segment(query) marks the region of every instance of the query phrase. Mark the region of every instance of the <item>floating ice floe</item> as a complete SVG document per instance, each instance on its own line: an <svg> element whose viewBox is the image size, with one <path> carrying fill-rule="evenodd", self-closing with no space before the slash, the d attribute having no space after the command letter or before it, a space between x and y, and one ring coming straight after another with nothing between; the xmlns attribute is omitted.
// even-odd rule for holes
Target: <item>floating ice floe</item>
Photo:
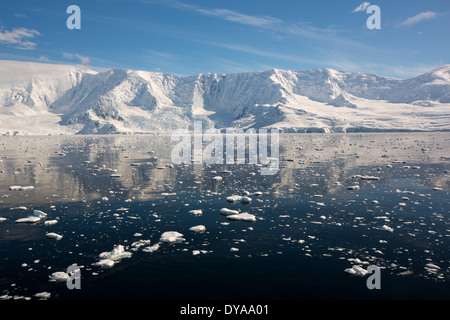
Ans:
<svg viewBox="0 0 450 320"><path fill-rule="evenodd" d="M434 270L438 270L442 269L438 266L432 263L428 263L425 265L425 269L426 268Z"/></svg>
<svg viewBox="0 0 450 320"><path fill-rule="evenodd" d="M63 236L59 234L55 233L47 233L46 236L47 239L51 239L58 240L62 239Z"/></svg>
<svg viewBox="0 0 450 320"><path fill-rule="evenodd" d="M103 259L93 264L95 266L97 266L104 269L113 267L115 263L115 261L110 259Z"/></svg>
<svg viewBox="0 0 450 320"><path fill-rule="evenodd" d="M232 252L236 252L240 250L239 249L234 247L230 248L231 253Z"/></svg>
<svg viewBox="0 0 450 320"><path fill-rule="evenodd" d="M192 256L193 255L205 254L209 252L206 250L193 250L192 252Z"/></svg>
<svg viewBox="0 0 450 320"><path fill-rule="evenodd" d="M23 206L19 206L17 207L13 207L9 209L12 210L23 210L21 211L27 210L27 207Z"/></svg>
<svg viewBox="0 0 450 320"><path fill-rule="evenodd" d="M434 187L433 190L436 191L443 191L443 188L439 187Z"/></svg>
<svg viewBox="0 0 450 320"><path fill-rule="evenodd" d="M160 238L159 241L165 243L180 243L184 241L183 234L180 233L175 231L167 231L163 233Z"/></svg>
<svg viewBox="0 0 450 320"><path fill-rule="evenodd" d="M227 196L226 201L227 201L231 203L239 202L245 204L247 204L251 202L252 200L251 198L246 196L233 195L228 197Z"/></svg>
<svg viewBox="0 0 450 320"><path fill-rule="evenodd" d="M361 176L360 179L363 180L380 180L380 178L375 176Z"/></svg>
<svg viewBox="0 0 450 320"><path fill-rule="evenodd" d="M222 181L222 177L220 176L214 176L212 179L216 181Z"/></svg>
<svg viewBox="0 0 450 320"><path fill-rule="evenodd" d="M44 221L44 225L48 226L53 225L59 222L57 221L59 220L46 220L48 221Z"/></svg>
<svg viewBox="0 0 450 320"><path fill-rule="evenodd" d="M222 208L221 210L220 208L220 213L224 215L230 215L239 214L239 211L235 210L233 210L226 208Z"/></svg>
<svg viewBox="0 0 450 320"><path fill-rule="evenodd" d="M42 300L49 299L51 297L51 293L47 292L39 292L34 295L35 298L42 299Z"/></svg>
<svg viewBox="0 0 450 320"><path fill-rule="evenodd" d="M2 217L0 217L0 222L7 220L6 218Z"/></svg>
<svg viewBox="0 0 450 320"><path fill-rule="evenodd" d="M31 215L26 218L21 218L16 220L15 222L18 223L36 223L45 219L46 219L47 215L47 214L39 210L34 210L33 213L33 215Z"/></svg>
<svg viewBox="0 0 450 320"><path fill-rule="evenodd" d="M159 243L157 243L151 246L144 247L142 250L144 252L154 252L158 250L160 246Z"/></svg>
<svg viewBox="0 0 450 320"><path fill-rule="evenodd" d="M151 241L149 240L138 240L140 241L136 241L131 244L132 249L130 250L137 251L139 248L150 245Z"/></svg>
<svg viewBox="0 0 450 320"><path fill-rule="evenodd" d="M115 261L121 260L123 258L128 258L132 256L132 253L127 251L125 251L125 249L123 245L116 245L111 252L103 252L99 254L99 258L103 259L107 259Z"/></svg>
<svg viewBox="0 0 450 320"><path fill-rule="evenodd" d="M381 230L387 231L392 233L394 231L393 228L390 227L386 225L382 225L384 226L380 227Z"/></svg>
<svg viewBox="0 0 450 320"><path fill-rule="evenodd" d="M244 212L244 213L229 215L226 218L230 220L241 221L251 222L255 222L256 221L256 217L254 215Z"/></svg>
<svg viewBox="0 0 450 320"><path fill-rule="evenodd" d="M18 186L10 186L9 189L11 191L25 191L34 190L34 186L24 186L26 187Z"/></svg>
<svg viewBox="0 0 450 320"><path fill-rule="evenodd" d="M49 277L49 281L52 282L64 282L68 280L69 278L69 274L66 274L68 273L61 271L60 271L52 273Z"/></svg>
<svg viewBox="0 0 450 320"><path fill-rule="evenodd" d="M351 186L347 186L347 189L350 190L359 190L360 188L360 186L358 185L355 185Z"/></svg>
<svg viewBox="0 0 450 320"><path fill-rule="evenodd" d="M194 226L188 229L191 231L198 233L206 231L206 227L203 225L196 225L198 226Z"/></svg>
<svg viewBox="0 0 450 320"><path fill-rule="evenodd" d="M369 273L365 269L357 265L353 265L353 267L352 268L348 268L343 271L347 273L349 273L348 274L357 276L362 277L366 276Z"/></svg>
<svg viewBox="0 0 450 320"><path fill-rule="evenodd" d="M194 210L190 210L189 213L193 215L200 216L198 215L202 215L202 210L200 209L196 209Z"/></svg>

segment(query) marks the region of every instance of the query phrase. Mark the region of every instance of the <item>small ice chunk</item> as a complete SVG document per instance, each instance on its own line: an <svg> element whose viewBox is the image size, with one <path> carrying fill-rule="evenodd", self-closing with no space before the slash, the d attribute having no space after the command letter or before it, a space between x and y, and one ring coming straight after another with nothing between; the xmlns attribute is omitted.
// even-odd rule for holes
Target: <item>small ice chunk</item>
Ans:
<svg viewBox="0 0 450 320"><path fill-rule="evenodd" d="M196 225L198 226L194 226L188 229L191 231L198 233L206 231L206 227L203 225Z"/></svg>
<svg viewBox="0 0 450 320"><path fill-rule="evenodd" d="M7 220L6 218L2 217L0 217L0 222Z"/></svg>
<svg viewBox="0 0 450 320"><path fill-rule="evenodd" d="M20 206L16 207L10 208L10 210L27 210L27 207L23 206Z"/></svg>
<svg viewBox="0 0 450 320"><path fill-rule="evenodd" d="M59 222L57 221L59 220L48 220L44 222L44 225L48 226L53 225Z"/></svg>
<svg viewBox="0 0 450 320"><path fill-rule="evenodd" d="M252 199L249 197L245 196L241 198L240 201L241 203L246 204L251 203Z"/></svg>
<svg viewBox="0 0 450 320"><path fill-rule="evenodd" d="M49 277L49 281L52 282L63 282L67 281L68 278L69 280L69 275L65 272L60 271L52 273Z"/></svg>
<svg viewBox="0 0 450 320"><path fill-rule="evenodd" d="M116 245L111 252L103 252L99 254L99 258L104 259L109 259L115 261L119 260L123 258L128 258L132 256L132 253L130 252L125 251L125 249L123 245Z"/></svg>
<svg viewBox="0 0 450 320"><path fill-rule="evenodd" d="M254 222L256 221L256 217L254 215L244 212L245 213L231 215L227 216L227 219L232 220L239 221Z"/></svg>
<svg viewBox="0 0 450 320"><path fill-rule="evenodd" d="M432 263L428 263L424 266L431 269L433 269L437 270L441 269L440 267Z"/></svg>
<svg viewBox="0 0 450 320"><path fill-rule="evenodd" d="M201 209L198 209L194 210L190 210L189 213L194 215L197 216L202 215L202 211Z"/></svg>
<svg viewBox="0 0 450 320"><path fill-rule="evenodd" d="M145 247L141 250L144 252L154 252L158 250L160 246L159 243L157 243L151 246Z"/></svg>
<svg viewBox="0 0 450 320"><path fill-rule="evenodd" d="M115 262L114 260L108 259L103 259L93 264L95 266L97 266L103 268L110 268L114 266Z"/></svg>
<svg viewBox="0 0 450 320"><path fill-rule="evenodd" d="M368 272L363 268L357 265L353 265L353 267L352 268L348 268L343 271L347 273L349 273L348 274L357 276L362 277L366 276Z"/></svg>
<svg viewBox="0 0 450 320"><path fill-rule="evenodd" d="M360 188L360 186L358 185L355 185L351 186L347 186L347 189L350 190L359 190Z"/></svg>
<svg viewBox="0 0 450 320"><path fill-rule="evenodd" d="M34 186L28 186L24 187L20 186L10 186L9 189L11 191L24 191L33 190L34 188Z"/></svg>
<svg viewBox="0 0 450 320"><path fill-rule="evenodd" d="M160 242L169 243L180 243L184 241L183 234L180 233L175 231L165 231L161 236L159 240Z"/></svg>
<svg viewBox="0 0 450 320"><path fill-rule="evenodd" d="M250 203L252 200L251 198L246 196L233 195L226 198L226 201L233 203L238 202L242 202L240 203L246 204Z"/></svg>
<svg viewBox="0 0 450 320"><path fill-rule="evenodd" d="M236 252L240 250L239 249L234 247L230 248L231 253L232 252Z"/></svg>
<svg viewBox="0 0 450 320"><path fill-rule="evenodd" d="M239 214L239 211L235 210L233 210L226 208L222 208L221 210L220 208L220 213L224 215L228 215Z"/></svg>
<svg viewBox="0 0 450 320"><path fill-rule="evenodd" d="M233 196L228 196L226 199L226 201L231 202L231 203L238 202L242 197L243 196L235 195L231 195Z"/></svg>
<svg viewBox="0 0 450 320"><path fill-rule="evenodd" d="M390 227L386 225L383 225L380 229L385 231L392 232L394 231L393 228Z"/></svg>
<svg viewBox="0 0 450 320"><path fill-rule="evenodd" d="M220 176L214 176L212 179L216 181L222 181L222 177Z"/></svg>
<svg viewBox="0 0 450 320"><path fill-rule="evenodd" d="M361 176L360 179L363 180L380 180L380 178L375 176Z"/></svg>
<svg viewBox="0 0 450 320"><path fill-rule="evenodd" d="M443 191L443 188L439 187L434 187L433 190L436 191Z"/></svg>
<svg viewBox="0 0 450 320"><path fill-rule="evenodd" d="M205 254L209 252L206 250L193 250L192 252L192 256L193 255Z"/></svg>
<svg viewBox="0 0 450 320"><path fill-rule="evenodd" d="M33 215L31 215L26 218L21 218L16 220L15 222L18 223L35 223L40 221L46 219L47 215L47 214L39 210L34 210L33 213Z"/></svg>
<svg viewBox="0 0 450 320"><path fill-rule="evenodd" d="M51 297L51 293L47 292L43 291L45 292L40 292L35 294L34 296L35 298L44 299L49 299Z"/></svg>
<svg viewBox="0 0 450 320"><path fill-rule="evenodd" d="M58 240L62 239L63 236L59 234L55 233L47 233L46 236L47 239L51 239Z"/></svg>

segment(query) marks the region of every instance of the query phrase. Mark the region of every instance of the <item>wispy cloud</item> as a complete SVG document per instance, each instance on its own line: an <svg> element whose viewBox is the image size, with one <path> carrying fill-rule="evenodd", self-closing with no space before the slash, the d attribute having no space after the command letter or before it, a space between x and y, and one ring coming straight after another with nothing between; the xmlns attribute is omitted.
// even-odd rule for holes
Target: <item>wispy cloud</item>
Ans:
<svg viewBox="0 0 450 320"><path fill-rule="evenodd" d="M328 36L337 32L330 27L322 28L313 26L308 22L304 21L298 22L286 22L276 17L264 15L251 15L234 10L222 8L206 8L184 3L177 0L139 0L140 2L150 4L156 4L168 6L181 10L189 11L193 13L215 17L224 20L257 28L264 31L286 35L298 35L313 38L318 38L324 36Z"/></svg>
<svg viewBox="0 0 450 320"><path fill-rule="evenodd" d="M78 54L68 53L63 53L63 58L74 60L72 59L79 59L82 64L88 64L90 63L90 59L89 57L85 57Z"/></svg>
<svg viewBox="0 0 450 320"><path fill-rule="evenodd" d="M260 27L265 27L280 23L281 20L273 17L267 16L254 16L241 13L232 10L226 9L212 9L206 10L208 9L195 8L195 11L202 14L214 16L233 22L236 22L242 24Z"/></svg>
<svg viewBox="0 0 450 320"><path fill-rule="evenodd" d="M427 20L435 19L438 15L436 12L428 11L424 12L422 12L412 17L410 17L404 21L399 24L399 26L411 26L416 24L422 21Z"/></svg>
<svg viewBox="0 0 450 320"><path fill-rule="evenodd" d="M365 11L370 4L369 2L364 2L361 4L352 11L354 12L361 12Z"/></svg>
<svg viewBox="0 0 450 320"><path fill-rule="evenodd" d="M208 44L228 49L241 52L255 55L263 57L271 58L286 61L301 63L315 64L320 63L320 60L307 58L300 55L294 55L281 53L258 49L253 47L236 44L225 43L213 42L209 42Z"/></svg>
<svg viewBox="0 0 450 320"><path fill-rule="evenodd" d="M36 48L37 44L36 42L29 41L28 39L36 37L41 35L37 30L24 28L16 28L10 31L6 30L0 30L0 43L10 45L14 45L14 49L27 50L32 50Z"/></svg>

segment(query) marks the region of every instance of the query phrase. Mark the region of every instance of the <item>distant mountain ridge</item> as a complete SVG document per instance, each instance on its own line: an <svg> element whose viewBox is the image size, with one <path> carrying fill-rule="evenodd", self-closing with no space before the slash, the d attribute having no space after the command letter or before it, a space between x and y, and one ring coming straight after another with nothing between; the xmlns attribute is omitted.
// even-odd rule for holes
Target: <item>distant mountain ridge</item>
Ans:
<svg viewBox="0 0 450 320"><path fill-rule="evenodd" d="M402 80L370 74L337 71L333 69L319 69L303 71L296 71L273 69L265 71L227 74L208 73L191 76L180 76L164 73L115 69L104 72L97 72L83 66L59 65L42 63L11 61L0 61L0 133L43 134L169 133L178 128L191 128L194 120L203 120L204 127L227 128L279 128L291 132L393 131L406 130L422 130L427 131L450 130L450 65L445 65L413 78Z"/></svg>

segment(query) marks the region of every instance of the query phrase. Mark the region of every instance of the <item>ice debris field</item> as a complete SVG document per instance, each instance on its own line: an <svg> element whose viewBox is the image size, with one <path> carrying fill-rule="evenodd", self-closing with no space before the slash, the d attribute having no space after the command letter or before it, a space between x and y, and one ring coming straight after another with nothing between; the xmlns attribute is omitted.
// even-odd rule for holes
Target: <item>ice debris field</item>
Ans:
<svg viewBox="0 0 450 320"><path fill-rule="evenodd" d="M281 150L280 169L276 176L261 176L257 165L172 164L170 157L170 137L154 135L150 136L0 137L0 299L91 299L249 298L275 299L292 298L420 298L450 298L449 238L450 234L449 157L450 137L447 133L361 134L282 134L280 142ZM381 290L368 290L365 284L369 264L381 268L382 280ZM65 284L72 275L66 269L75 265L81 270L81 290L69 290Z"/></svg>

